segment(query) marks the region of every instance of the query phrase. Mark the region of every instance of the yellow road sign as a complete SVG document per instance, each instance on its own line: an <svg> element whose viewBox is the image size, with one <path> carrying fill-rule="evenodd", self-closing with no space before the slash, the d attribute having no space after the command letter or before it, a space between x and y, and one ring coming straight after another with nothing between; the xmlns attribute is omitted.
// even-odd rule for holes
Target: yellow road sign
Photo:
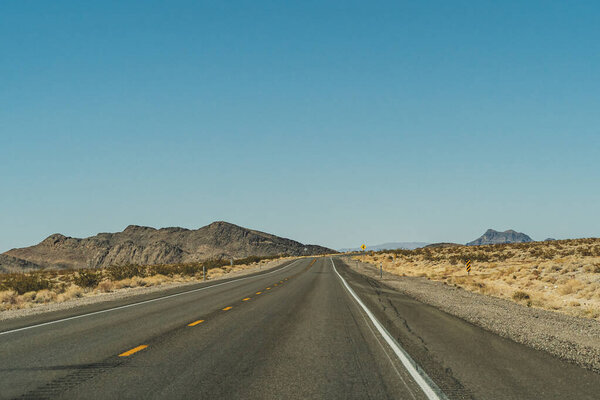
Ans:
<svg viewBox="0 0 600 400"><path fill-rule="evenodd" d="M364 244L363 245L362 243L361 248L363 251L366 249L366 245Z"/></svg>
<svg viewBox="0 0 600 400"><path fill-rule="evenodd" d="M470 272L471 270L471 260L467 260L466 264L466 268L467 272Z"/></svg>

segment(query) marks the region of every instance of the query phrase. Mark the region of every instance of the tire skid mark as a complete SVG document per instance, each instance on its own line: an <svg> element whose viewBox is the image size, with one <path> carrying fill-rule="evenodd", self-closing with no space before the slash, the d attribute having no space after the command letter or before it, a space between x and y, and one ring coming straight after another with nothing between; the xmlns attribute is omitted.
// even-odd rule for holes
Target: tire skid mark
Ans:
<svg viewBox="0 0 600 400"><path fill-rule="evenodd" d="M97 363L77 365L72 366L76 371L64 376L51 381L36 388L16 398L17 399L49 399L54 398L86 381L123 364L122 360L115 360L111 358ZM60 369L69 368L70 366L60 366L55 369ZM47 368L52 370L52 367Z"/></svg>

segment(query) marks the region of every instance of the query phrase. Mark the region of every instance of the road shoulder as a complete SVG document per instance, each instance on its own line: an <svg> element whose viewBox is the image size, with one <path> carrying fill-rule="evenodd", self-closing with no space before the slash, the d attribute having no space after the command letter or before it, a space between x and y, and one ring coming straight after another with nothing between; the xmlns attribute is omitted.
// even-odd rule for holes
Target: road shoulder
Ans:
<svg viewBox="0 0 600 400"><path fill-rule="evenodd" d="M594 320L579 318L534 308L530 308L504 300L471 292L438 282L430 281L424 278L402 277L384 272L381 280L378 270L369 264L344 259L351 270L380 283L382 290L392 290L410 297L422 303L427 304L500 336L534 349L540 350L593 371L600 372L600 323Z"/></svg>

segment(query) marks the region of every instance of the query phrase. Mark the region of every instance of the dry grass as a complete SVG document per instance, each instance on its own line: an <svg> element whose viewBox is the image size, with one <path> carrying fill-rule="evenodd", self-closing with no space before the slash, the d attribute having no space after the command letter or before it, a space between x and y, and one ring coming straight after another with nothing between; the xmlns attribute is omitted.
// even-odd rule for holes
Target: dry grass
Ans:
<svg viewBox="0 0 600 400"><path fill-rule="evenodd" d="M457 286L468 290L511 300L532 307L536 307L582 317L600 319L600 239L578 239L572 240L467 247L463 246L383 252L354 257L378 266L381 263L386 271L401 276L419 276ZM468 275L464 263L468 259L472 260L472 272Z"/></svg>
<svg viewBox="0 0 600 400"><path fill-rule="evenodd" d="M211 260L204 263L173 265L138 266L134 265L109 267L105 269L73 270L58 271L54 270L39 271L22 274L0 274L0 311L12 309L30 308L40 304L55 302L63 302L76 298L112 292L120 289L156 286L169 283L203 280L202 271L203 266L207 271L207 280L215 279L229 273L240 271L268 263L279 257L250 257L237 261L232 267L227 260Z"/></svg>

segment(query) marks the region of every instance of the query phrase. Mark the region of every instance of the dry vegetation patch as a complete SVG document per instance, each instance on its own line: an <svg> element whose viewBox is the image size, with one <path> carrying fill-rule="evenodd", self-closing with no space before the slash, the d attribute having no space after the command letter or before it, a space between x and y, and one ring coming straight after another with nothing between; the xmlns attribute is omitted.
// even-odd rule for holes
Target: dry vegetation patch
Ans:
<svg viewBox="0 0 600 400"><path fill-rule="evenodd" d="M126 288L147 287L177 282L189 282L203 279L203 268L207 271L206 280L216 279L226 274L239 271L267 263L282 257L258 257L252 256L242 259L235 260L231 266L229 260L212 260L196 263L160 265L132 265L112 266L107 268L70 270L44 270L27 273L20 273L0 274L0 311L14 309L30 308L40 304L63 302L76 298L107 293Z"/></svg>
<svg viewBox="0 0 600 400"><path fill-rule="evenodd" d="M572 315L600 320L600 239L577 239L569 240L477 246L461 246L378 252L354 257L378 266L382 264L385 271L402 276L419 276L457 286L468 290L511 300L528 306L557 311ZM472 272L468 275L464 263L468 260L472 261Z"/></svg>

